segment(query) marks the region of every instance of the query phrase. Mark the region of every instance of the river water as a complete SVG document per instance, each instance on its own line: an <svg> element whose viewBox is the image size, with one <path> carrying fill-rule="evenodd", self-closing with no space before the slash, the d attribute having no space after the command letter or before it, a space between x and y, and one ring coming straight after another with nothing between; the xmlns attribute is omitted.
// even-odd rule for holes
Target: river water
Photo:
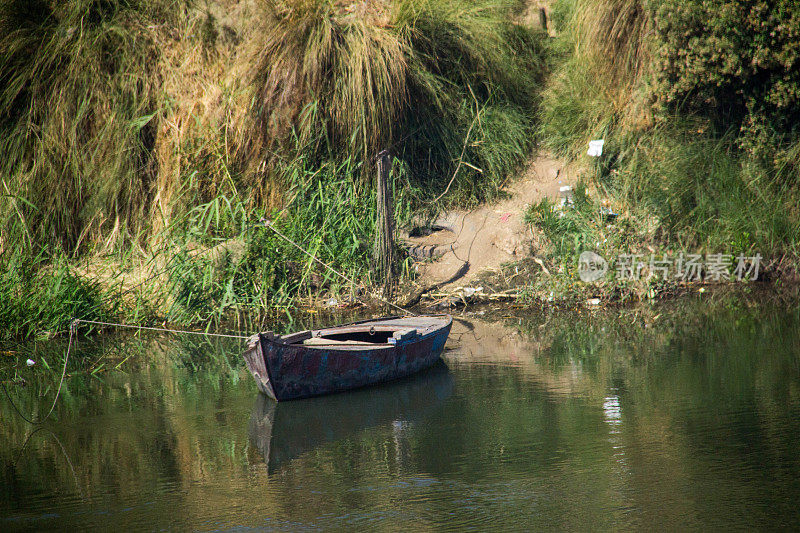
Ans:
<svg viewBox="0 0 800 533"><path fill-rule="evenodd" d="M465 315L456 322L441 364L414 377L386 385L321 398L276 404L261 396L240 361L238 341L209 342L178 337L105 337L82 342L52 418L37 428L23 421L3 394L0 407L0 530L51 529L305 530L358 528L381 529L662 529L797 528L800 524L800 315L795 305L728 301L723 304L687 299L660 306L581 313L531 313L525 316ZM32 369L18 363L18 375L26 378L27 386L10 385L8 392L24 414L46 413L52 401L55 375L64 346L31 346L0 359L7 367L22 357L38 361Z"/></svg>

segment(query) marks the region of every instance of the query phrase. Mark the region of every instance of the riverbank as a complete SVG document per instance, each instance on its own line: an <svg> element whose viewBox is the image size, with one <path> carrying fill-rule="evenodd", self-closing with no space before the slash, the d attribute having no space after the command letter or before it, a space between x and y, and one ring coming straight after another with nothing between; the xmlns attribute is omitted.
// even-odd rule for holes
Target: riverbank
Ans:
<svg viewBox="0 0 800 533"><path fill-rule="evenodd" d="M324 309L374 303L381 290L372 250L375 231L374 153L391 147L395 226L408 237L410 253L400 255L395 303L407 307L420 299L445 305L484 298L531 306L612 303L658 299L713 288L678 277L686 257L699 255L705 267L690 280L721 282L720 259L736 282L755 280L754 258L759 257L758 280L791 292L798 278L800 241L799 132L775 109L796 109L792 94L780 88L798 86L783 44L791 41L795 11L776 12L766 29L745 24L747 32L775 40L770 50L725 40L749 11L732 1L723 23L705 27L701 2L690 7L592 0L544 2L550 31L540 29L533 3L402 0L367 9L343 2L283 2L264 12L259 2L228 0L174 9L160 0L100 7L84 0L66 3L44 2L40 13L3 4L0 22L26 28L0 41L10 60L0 64L0 76L19 80L1 94L5 158L0 235L0 333L2 340L52 336L67 330L73 318L216 328L225 323L258 324L296 309ZM674 56L685 44L663 20L672 15L709 38L691 52L717 85L702 85L702 95L685 93L686 85L698 81L698 71L681 69ZM740 63L768 54L761 71L736 74L711 60L722 45ZM580 256L589 250L606 261L606 277L586 283L581 279ZM125 50L128 42L140 42L139 52L111 63L85 61L112 45ZM74 109L66 95L82 94L92 88L91 108ZM47 63L54 49L71 60L61 69ZM586 155L589 140L604 140L600 157ZM264 217L308 255L263 226ZM101 66L108 86L94 86L92 72ZM630 272L618 268L622 256L635 261ZM49 83L24 84L46 71ZM357 284L319 265L319 259ZM33 128L44 133L38 137L20 134ZM19 55L27 42L36 53Z"/></svg>
<svg viewBox="0 0 800 533"><path fill-rule="evenodd" d="M230 318L258 321L307 300L370 291L376 284L371 243L376 233L375 155L386 148L391 150L395 217L400 226L416 215L450 205L475 205L493 196L531 148L535 104L546 64L543 32L517 22L522 4L514 1L409 0L370 3L237 0L215 0L204 4L167 0L101 3L78 0L68 2L41 1L32 10L15 1L0 4L0 79L15 80L0 92L0 123L3 184L0 229L0 337L7 339L65 331L73 317L100 319L111 316L134 323L218 324ZM328 271L317 269L315 260L258 225L262 217L316 258L361 283L353 288Z"/></svg>
<svg viewBox="0 0 800 533"><path fill-rule="evenodd" d="M758 280L780 287L796 285L800 271L800 171L800 132L789 117L798 111L797 94L783 94L783 87L798 86L797 70L785 53L796 39L795 30L781 24L800 19L798 8L762 12L754 5L725 1L722 18L706 11L712 8L701 2L648 4L634 1L615 3L588 0L551 3L558 37L554 48L558 64L545 89L538 128L539 139L550 151L578 164L583 172L571 203L563 208L544 201L530 207L527 220L541 232L540 255L555 273L555 287L577 284L580 255L590 250L607 260L610 272L630 279L576 285L576 296L651 298L679 290L686 258L692 253L703 266L697 281L755 279L755 271L736 270L742 260L747 268L759 257ZM620 272L618 258L641 262L641 270ZM603 140L601 156L586 154L591 140ZM547 287L533 285L540 297ZM724 55L731 61L716 61Z"/></svg>
<svg viewBox="0 0 800 533"><path fill-rule="evenodd" d="M549 303L616 302L657 299L710 288L721 282L757 281L792 291L800 278L800 171L800 131L778 114L798 109L797 102L781 88L799 85L786 50L795 33L780 22L800 19L798 10L775 11L762 27L751 23L764 13L737 2L725 2L725 17L714 23L701 2L656 6L645 3L560 0L546 5L551 21L549 47L552 68L537 116L537 140L548 161L555 159L555 169L569 169L559 186L572 185L571 191L532 198L527 209L504 209L503 202L485 207L494 228L455 227L461 248L433 265L464 264L471 245L488 239L494 247L484 247L483 256L496 258L483 273L473 271L450 284L438 284L435 275L420 282L421 287L436 286L434 293L443 303L466 298L509 298L533 305ZM587 251L602 259L606 274L587 283L580 276L581 255ZM513 233L491 242L514 217L520 219ZM499 253L505 243L513 242L527 253ZM590 156L587 151L590 141L602 141L601 151ZM737 28L753 36L753 41L739 42ZM684 267L689 257L698 269L688 276ZM723 49L732 64L715 61ZM686 46L686 35L697 35L697 42ZM507 190L525 190L526 183L517 183ZM665 22L673 18L681 20L681 27ZM761 36L769 36L771 46L762 45ZM535 154L529 166L533 167L541 156ZM422 271L436 271L437 267L425 266ZM470 220L456 212L456 220ZM552 172L551 185L560 174ZM742 67L734 74L732 63Z"/></svg>

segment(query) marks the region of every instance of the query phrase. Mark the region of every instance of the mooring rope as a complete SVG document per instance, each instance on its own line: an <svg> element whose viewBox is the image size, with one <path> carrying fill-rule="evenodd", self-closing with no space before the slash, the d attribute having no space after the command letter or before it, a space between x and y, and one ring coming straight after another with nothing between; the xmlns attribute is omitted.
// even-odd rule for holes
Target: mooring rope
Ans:
<svg viewBox="0 0 800 533"><path fill-rule="evenodd" d="M119 323L79 319L74 319L73 324L83 323L111 327L117 327L144 330L183 334L187 334L228 338L243 339L247 339L251 336L241 335L225 334L173 329L133 325Z"/></svg>
<svg viewBox="0 0 800 533"><path fill-rule="evenodd" d="M70 336L68 341L68 345L61 376L57 392L50 409L41 423L44 423L51 415L54 409L60 394L62 388L71 351L74 336L77 343L77 322L73 321L70 326Z"/></svg>
<svg viewBox="0 0 800 533"><path fill-rule="evenodd" d="M73 319L70 326L70 332L67 349L65 357L60 380L57 391L50 408L46 415L40 420L32 420L25 415L12 399L4 383L1 384L8 400L17 413L27 422L35 426L44 424L49 418L54 410L60 395L66 375L66 372L72 349L73 343L77 344L77 330L80 323L90 324L100 326L115 327L153 331L218 337L240 339L248 339L250 336L191 331L143 326L101 321L82 319Z"/></svg>
<svg viewBox="0 0 800 533"><path fill-rule="evenodd" d="M72 462L63 444L58 436L51 430L42 426L35 429L27 436L14 461L12 466L16 467L32 437L41 431L46 431L50 433L59 445L63 454L66 459L69 466L78 490L79 494L82 499L84 498L83 490L81 488L80 482L76 473Z"/></svg>
<svg viewBox="0 0 800 533"><path fill-rule="evenodd" d="M247 339L251 336L202 332L142 326L111 322L74 318L71 323L68 344L58 388L52 404L46 416L38 421L32 420L23 414L11 397L4 382L0 383L11 405L24 420L33 425L42 425L48 420L54 410L62 389L73 344L73 338L77 343L77 328L80 323L102 326L134 329L151 331L240 339ZM272 224L270 220L262 218L259 224L252 225L246 229L257 227L268 227L282 239L290 244L317 263L329 270L355 287L361 287L361 285L323 261L308 251L299 244L285 235ZM129 293L168 271L169 265L139 283L119 293L119 297ZM408 315L420 316L414 312L390 301L377 296L372 296L377 300ZM398 144L419 131L427 124L430 120L391 146ZM195 255L200 255L215 248L208 248ZM467 140L475 122L474 120L467 134ZM451 185L449 183L447 189L436 200L445 194Z"/></svg>
<svg viewBox="0 0 800 533"><path fill-rule="evenodd" d="M2 385L9 402L16 411L24 420L33 425L41 425L45 423L52 413L54 409L60 394L66 374L67 367L71 351L73 340L75 336L77 328L77 320L73 320L70 327L70 333L67 350L65 357L60 380L58 388L52 404L47 414L44 418L38 421L32 420L25 416L13 400L4 384Z"/></svg>
<svg viewBox="0 0 800 533"><path fill-rule="evenodd" d="M23 419L27 422L33 425L37 425L38 423L34 421L29 419L28 417L24 415L14 402L9 393L6 387L5 383L2 383L2 387L7 398L9 402L22 419Z"/></svg>
<svg viewBox="0 0 800 533"><path fill-rule="evenodd" d="M269 219L262 218L261 221L265 227L267 227L271 229L281 238L292 245L310 258L353 285L357 287L361 285L352 279L338 271L309 252L297 243L285 235L275 227ZM418 316L418 314L383 298L375 296L374 298L388 305L409 315Z"/></svg>
<svg viewBox="0 0 800 533"><path fill-rule="evenodd" d="M240 340L250 338L250 336L203 332L134 325L112 322L73 318L71 323L68 344L58 388L52 404L46 415L40 420L32 420L26 416L13 400L4 383L0 383L9 401L14 409L24 420L33 425L42 425L48 420L54 410L64 383L67 368L71 353L73 342L77 342L77 330L80 323L100 326L125 328L150 331L196 335L211 337L231 338ZM321 265L356 287L361 286L351 278L340 272L315 256L280 231L267 219L261 219L261 224L252 227L258 227L262 225L271 229L281 238ZM418 314L383 298L374 297L378 300L408 315L418 316ZM126 293L162 274L164 272L159 272L141 283L125 292Z"/></svg>

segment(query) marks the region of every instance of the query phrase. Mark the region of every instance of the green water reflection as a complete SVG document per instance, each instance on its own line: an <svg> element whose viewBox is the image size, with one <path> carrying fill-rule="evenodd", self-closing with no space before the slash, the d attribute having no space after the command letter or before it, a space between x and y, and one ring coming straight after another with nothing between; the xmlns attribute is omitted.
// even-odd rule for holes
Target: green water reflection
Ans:
<svg viewBox="0 0 800 533"><path fill-rule="evenodd" d="M276 405L260 396L240 362L238 342L203 342L175 338L104 339L84 344L52 419L38 432L16 414L4 396L0 404L0 529L95 528L239 529L245 527L285 530L363 527L382 530L534 527L560 529L796 527L800 522L800 315L796 307L746 304L708 306L705 302L683 301L665 306L589 314L556 314L488 320L468 316L455 324L442 365L411 379L345 394ZM26 414L46 412L53 397L49 374L26 368L28 387L8 390ZM119 371L92 374L85 371L99 360ZM39 350L38 357L56 359L57 347Z"/></svg>

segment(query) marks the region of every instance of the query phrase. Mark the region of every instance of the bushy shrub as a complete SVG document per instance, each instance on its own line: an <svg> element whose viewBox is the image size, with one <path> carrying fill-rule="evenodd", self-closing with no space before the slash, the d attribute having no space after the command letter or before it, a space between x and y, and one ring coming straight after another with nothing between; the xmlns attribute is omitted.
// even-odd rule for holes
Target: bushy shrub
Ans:
<svg viewBox="0 0 800 533"><path fill-rule="evenodd" d="M777 261L787 256L796 265L800 243L800 216L797 185L800 181L800 69L798 49L800 3L783 1L769 3L728 0L653 1L649 0L560 0L559 6L568 22L560 38L571 45L572 54L565 58L545 92L539 128L544 143L561 154L582 158L589 139L605 138L603 157L591 166L597 187L624 206L622 210L658 225L660 246L679 244L708 250L759 251ZM547 218L535 222L547 230Z"/></svg>
<svg viewBox="0 0 800 533"><path fill-rule="evenodd" d="M757 1L739 0L667 0L647 3L653 23L654 77L653 94L661 104L708 117L720 132L733 128L743 133L742 144L761 153L776 136L800 134L800 3L793 0Z"/></svg>

